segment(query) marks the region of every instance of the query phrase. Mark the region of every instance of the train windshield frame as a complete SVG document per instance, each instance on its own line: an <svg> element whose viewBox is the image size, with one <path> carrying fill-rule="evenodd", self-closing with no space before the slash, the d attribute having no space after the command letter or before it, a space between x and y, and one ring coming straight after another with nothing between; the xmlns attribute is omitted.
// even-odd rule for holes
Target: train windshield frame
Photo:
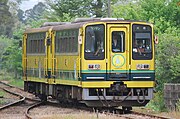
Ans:
<svg viewBox="0 0 180 119"><path fill-rule="evenodd" d="M105 57L105 49L104 51L105 47L105 28L104 24L97 24L95 25L90 25L86 26L85 33L85 45L84 52L86 61L87 60L103 60Z"/></svg>
<svg viewBox="0 0 180 119"><path fill-rule="evenodd" d="M139 25L135 24L134 26L133 24L133 28L132 43L132 58L135 60L151 60L153 56L152 50L153 52L152 41L152 30L151 26L145 25Z"/></svg>

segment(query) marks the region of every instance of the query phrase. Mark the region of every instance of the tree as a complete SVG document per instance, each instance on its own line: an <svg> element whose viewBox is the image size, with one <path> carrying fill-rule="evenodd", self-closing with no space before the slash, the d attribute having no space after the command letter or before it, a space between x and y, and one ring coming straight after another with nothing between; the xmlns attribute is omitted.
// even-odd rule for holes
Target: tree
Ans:
<svg viewBox="0 0 180 119"><path fill-rule="evenodd" d="M4 35L10 37L12 37L12 28L14 23L13 20L12 15L9 10L9 6L7 5L8 1L9 0L1 0L0 3L0 19L1 17L0 22L0 35Z"/></svg>
<svg viewBox="0 0 180 119"><path fill-rule="evenodd" d="M90 4L90 9L89 9L91 14L95 17L102 17L107 15L107 0L95 0L97 1L92 1Z"/></svg>
<svg viewBox="0 0 180 119"><path fill-rule="evenodd" d="M18 13L17 14L18 20L24 23L25 20L24 11L20 9L17 10Z"/></svg>
<svg viewBox="0 0 180 119"><path fill-rule="evenodd" d="M165 30L171 26L180 27L180 7L178 5L179 0L157 0L159 1L153 0L140 0L140 4L142 9L142 13L141 13L143 17L143 20L150 21L152 21L156 26L159 30L158 31L162 33L166 31Z"/></svg>
<svg viewBox="0 0 180 119"><path fill-rule="evenodd" d="M21 50L22 50L20 46L19 48L19 42L14 40L13 43L13 44L6 48L6 49L3 54L2 58L2 62L3 68L7 70L9 72L14 73L14 78L17 79L20 74L21 76L22 68L22 57L21 53L22 55Z"/></svg>
<svg viewBox="0 0 180 119"><path fill-rule="evenodd" d="M50 21L65 21L73 19L75 17L90 16L86 14L89 12L87 11L87 7L88 7L86 3L87 3L87 1L81 0L70 0L72 1L66 0L48 0L47 3L49 8L48 12L46 16Z"/></svg>
<svg viewBox="0 0 180 119"><path fill-rule="evenodd" d="M108 1L106 0L86 0L88 1L80 0L70 0L72 1L66 0L46 0L49 8L48 13L46 17L51 21L70 21L75 18L80 17L107 17L107 7ZM116 0L112 0L112 3L110 4L114 4L118 1Z"/></svg>
<svg viewBox="0 0 180 119"><path fill-rule="evenodd" d="M134 2L134 3L129 2L125 1L127 2L123 2L113 5L113 11L112 16L116 18L122 18L132 20L140 20L142 19L142 15L138 13L141 13L142 12L141 5L140 7L138 2Z"/></svg>
<svg viewBox="0 0 180 119"><path fill-rule="evenodd" d="M160 42L157 47L157 56L156 58L158 59L156 64L157 68L157 78L164 83L180 83L180 79L179 81L180 75L180 68L179 70L180 64L179 65L180 57L180 46L179 42L180 42L179 36L174 36L172 32L172 34L162 33L164 34L160 34Z"/></svg>
<svg viewBox="0 0 180 119"><path fill-rule="evenodd" d="M44 4L41 2L40 2L31 9L25 11L25 15L24 15L26 23L28 20L39 20L43 15L43 13L45 10L46 9Z"/></svg>
<svg viewBox="0 0 180 119"><path fill-rule="evenodd" d="M4 53L6 48L10 46L12 43L12 39L10 39L4 36L0 36L0 68L1 70L3 66L2 62L2 58L3 54Z"/></svg>

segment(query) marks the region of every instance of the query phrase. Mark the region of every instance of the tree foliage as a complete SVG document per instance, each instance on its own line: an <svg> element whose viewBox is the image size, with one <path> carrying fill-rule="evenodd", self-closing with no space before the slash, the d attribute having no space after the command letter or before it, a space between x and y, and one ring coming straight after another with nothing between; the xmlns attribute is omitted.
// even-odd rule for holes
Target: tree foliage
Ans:
<svg viewBox="0 0 180 119"><path fill-rule="evenodd" d="M43 12L45 11L45 5L41 2L40 2L31 9L25 11L25 15L24 16L26 19L27 22L29 19L38 20L42 17L40 16L43 16Z"/></svg>
<svg viewBox="0 0 180 119"><path fill-rule="evenodd" d="M1 57L3 56L3 53L5 52L5 49L10 46L12 44L12 39L10 39L4 36L0 36L0 61L2 61ZM1 62L0 63L1 63ZM2 64L1 64L2 65Z"/></svg>
<svg viewBox="0 0 180 119"><path fill-rule="evenodd" d="M21 47L18 46L19 42L15 41L13 41L13 44L6 48L6 49L3 54L2 59L3 68L7 70L9 72L13 72L14 74L14 76L16 79L20 77L17 76L21 75L22 69L22 58L21 58L22 56Z"/></svg>
<svg viewBox="0 0 180 119"><path fill-rule="evenodd" d="M87 1L81 0L70 0L72 1L66 0L46 0L49 8L48 14L47 12L46 17L51 21L70 21L75 18L80 17L107 17L107 9L108 1L106 0L85 0ZM111 0L113 5L114 4L118 1L116 0Z"/></svg>
<svg viewBox="0 0 180 119"><path fill-rule="evenodd" d="M156 26L156 22L160 22L161 23L157 23L158 27L162 33L165 32L166 29L171 26L180 27L180 7L178 5L179 0L157 0L159 1L153 0L139 0L141 1L140 3L141 7L143 10L141 14L143 15L143 20L149 21L150 20L154 22Z"/></svg>
<svg viewBox="0 0 180 119"><path fill-rule="evenodd" d="M131 2L129 3L120 4L116 4L111 8L113 8L113 12L112 16L116 18L122 18L132 20L138 20L142 19L142 18L141 14L138 13L143 11L142 10L140 6L138 5L140 4L135 3L131 3Z"/></svg>
<svg viewBox="0 0 180 119"><path fill-rule="evenodd" d="M79 16L81 17L87 15L86 10L87 5L86 7L86 1L82 0L70 0L72 1L66 0L47 0L48 5L49 9L47 12L46 17L51 21L65 21L70 20L75 17Z"/></svg>
<svg viewBox="0 0 180 119"><path fill-rule="evenodd" d="M19 25L18 19L16 19L16 17L17 9L13 9L16 8L18 8L18 6L22 0L1 0L0 3L0 18L1 16L0 23L0 67L1 71L3 69L12 73L14 73L14 75L17 79L17 76L21 74L21 50L18 44L20 39L21 39L22 34L13 32L13 30L17 32L19 32L19 29L16 27L18 23Z"/></svg>
<svg viewBox="0 0 180 119"><path fill-rule="evenodd" d="M163 33L164 34L160 34L159 39L160 39L160 43L158 45L156 50L157 52L156 58L157 58L156 64L157 70L157 78L166 83L180 83L180 68L179 70L180 64L180 40L178 36L175 36L171 34Z"/></svg>
<svg viewBox="0 0 180 119"><path fill-rule="evenodd" d="M12 16L12 15L9 10L9 6L6 4L8 4L8 0L1 0L0 3L0 35L4 35L10 37L12 37L12 29L14 22Z"/></svg>

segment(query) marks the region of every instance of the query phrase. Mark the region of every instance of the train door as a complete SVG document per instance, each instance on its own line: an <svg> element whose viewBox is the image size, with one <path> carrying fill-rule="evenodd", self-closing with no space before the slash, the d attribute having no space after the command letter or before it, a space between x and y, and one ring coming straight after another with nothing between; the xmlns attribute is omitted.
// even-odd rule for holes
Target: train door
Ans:
<svg viewBox="0 0 180 119"><path fill-rule="evenodd" d="M109 48L110 49L109 56L109 62L110 60L109 67L109 74L110 79L117 80L124 80L128 78L128 68L129 62L128 45L128 41L129 37L127 33L128 33L128 25L108 25L108 30L109 30L108 34L109 44L110 45Z"/></svg>

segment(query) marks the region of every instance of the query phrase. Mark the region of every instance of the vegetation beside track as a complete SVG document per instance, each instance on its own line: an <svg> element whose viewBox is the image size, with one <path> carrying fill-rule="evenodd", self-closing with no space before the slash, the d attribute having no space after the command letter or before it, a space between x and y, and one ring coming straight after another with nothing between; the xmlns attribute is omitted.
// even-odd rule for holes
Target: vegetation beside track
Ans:
<svg viewBox="0 0 180 119"><path fill-rule="evenodd" d="M1 105L5 103L5 101L1 99L2 98L5 96L5 92L0 90L0 104Z"/></svg>
<svg viewBox="0 0 180 119"><path fill-rule="evenodd" d="M23 88L24 84L22 79L21 78L17 79L15 79L12 73L9 73L4 71L0 71L0 81L4 81L8 83L9 84L13 85L17 87Z"/></svg>
<svg viewBox="0 0 180 119"><path fill-rule="evenodd" d="M3 97L5 94L5 92L0 90L0 97Z"/></svg>

